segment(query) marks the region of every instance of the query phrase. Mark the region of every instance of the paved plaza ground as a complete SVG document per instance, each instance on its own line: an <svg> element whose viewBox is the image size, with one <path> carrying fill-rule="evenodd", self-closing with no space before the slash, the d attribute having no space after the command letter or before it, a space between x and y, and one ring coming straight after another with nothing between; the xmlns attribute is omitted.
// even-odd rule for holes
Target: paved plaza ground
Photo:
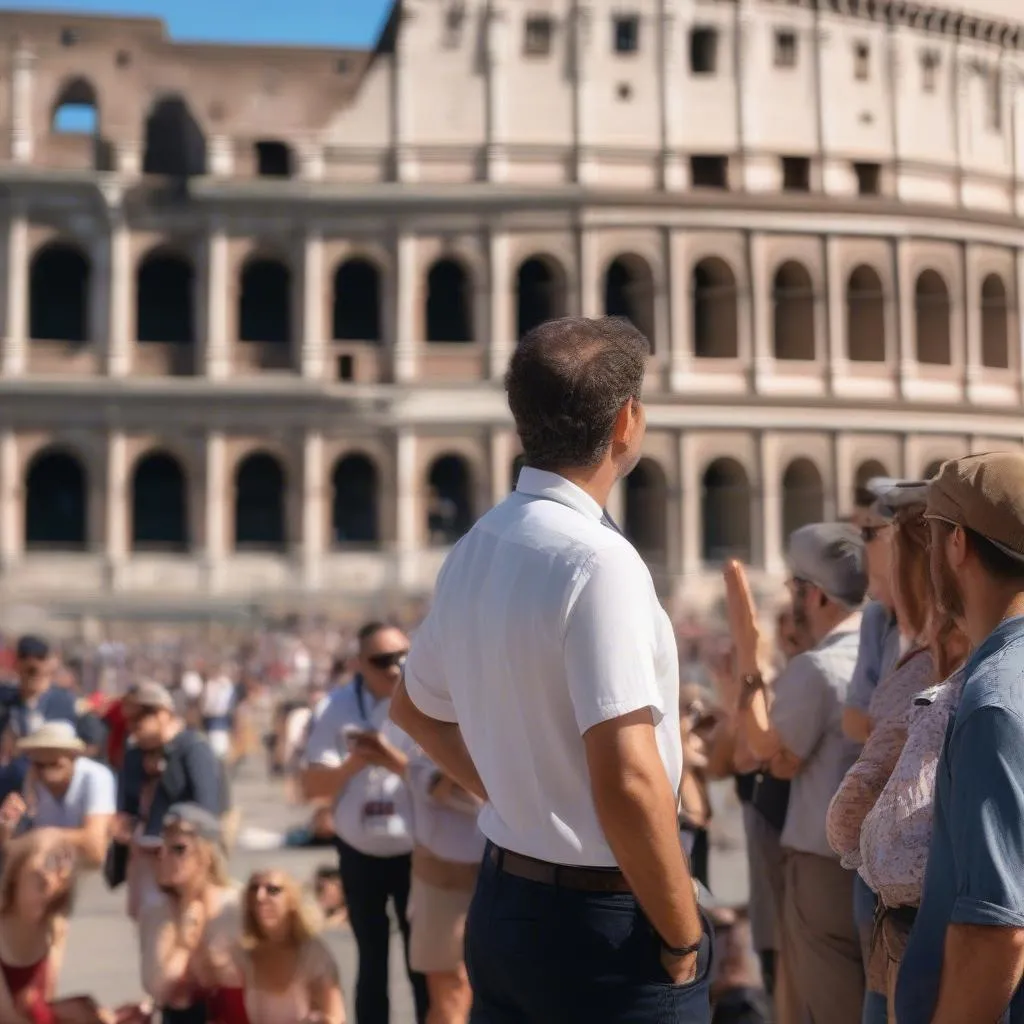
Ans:
<svg viewBox="0 0 1024 1024"><path fill-rule="evenodd" d="M62 994L92 993L105 1005L114 1005L140 997L138 954L134 930L124 913L125 891L110 893L97 875L91 875L81 885L60 986ZM235 799L244 814L240 846L255 846L305 820L304 810L289 805L282 784L265 779L261 764L244 767L234 787ZM718 807L717 848L712 857L712 886L728 902L740 902L746 893L746 866L739 841L739 818L727 786L715 792ZM255 868L270 864L284 868L302 881L310 880L317 865L334 862L333 850L259 850L239 848L232 859L233 876L242 880ZM413 1024L410 993L405 978L398 935L393 937L391 962L392 1024ZM352 1020L356 962L355 945L347 927L327 934L340 966Z"/></svg>

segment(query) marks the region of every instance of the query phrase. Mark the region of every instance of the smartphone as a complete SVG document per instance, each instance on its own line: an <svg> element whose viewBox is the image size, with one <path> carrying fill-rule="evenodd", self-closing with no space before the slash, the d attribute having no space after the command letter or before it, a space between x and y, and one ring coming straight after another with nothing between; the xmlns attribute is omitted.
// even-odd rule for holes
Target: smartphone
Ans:
<svg viewBox="0 0 1024 1024"><path fill-rule="evenodd" d="M343 727L342 732L345 739L347 749L351 752L361 739L377 737L377 730L365 729L352 723Z"/></svg>

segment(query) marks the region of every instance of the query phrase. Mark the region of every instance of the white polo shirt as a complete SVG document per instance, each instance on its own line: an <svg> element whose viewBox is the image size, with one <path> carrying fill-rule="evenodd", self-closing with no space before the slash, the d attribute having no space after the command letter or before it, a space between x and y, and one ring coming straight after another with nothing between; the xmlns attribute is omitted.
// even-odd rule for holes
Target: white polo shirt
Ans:
<svg viewBox="0 0 1024 1024"><path fill-rule="evenodd" d="M412 806L407 786L401 777L383 768L372 766L363 770L351 779L335 805L334 812L335 832L344 842L367 855L386 857L411 853L413 845ZM411 756L415 749L413 741L388 718L389 700L377 701L367 687L359 679L332 692L316 718L306 743L305 756L307 763L331 767L339 767L347 755L344 726L355 725L362 729L377 729L394 747Z"/></svg>
<svg viewBox="0 0 1024 1024"><path fill-rule="evenodd" d="M441 571L430 612L415 635L404 674L409 697L424 714L441 721L457 722L490 798L478 817L481 830L497 846L553 863L603 867L616 865L594 809L582 737L592 726L647 707L652 710L660 754L671 785L677 792L683 766L678 711L679 667L674 633L642 558L624 537L602 523L602 509L592 497L560 476L525 467L514 493L479 520L449 555Z"/></svg>
<svg viewBox="0 0 1024 1024"><path fill-rule="evenodd" d="M33 793L36 803L36 812L33 818L33 823L36 828L51 827L73 829L82 828L86 818L95 815L113 815L116 811L116 784L114 774L106 765L86 757L78 757L75 762L70 785L63 798L58 801L40 781L35 782Z"/></svg>

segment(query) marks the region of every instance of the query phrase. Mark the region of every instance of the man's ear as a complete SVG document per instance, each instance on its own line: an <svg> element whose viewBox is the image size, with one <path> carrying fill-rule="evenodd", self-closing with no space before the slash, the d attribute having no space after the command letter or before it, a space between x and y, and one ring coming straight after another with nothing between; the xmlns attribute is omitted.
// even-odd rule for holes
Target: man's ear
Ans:
<svg viewBox="0 0 1024 1024"><path fill-rule="evenodd" d="M969 545L966 533L962 527L956 525L946 539L946 556L951 569L957 571L961 569L967 557Z"/></svg>
<svg viewBox="0 0 1024 1024"><path fill-rule="evenodd" d="M622 444L628 444L632 438L639 422L639 404L636 398L631 397L623 405L617 414L613 430L613 441Z"/></svg>

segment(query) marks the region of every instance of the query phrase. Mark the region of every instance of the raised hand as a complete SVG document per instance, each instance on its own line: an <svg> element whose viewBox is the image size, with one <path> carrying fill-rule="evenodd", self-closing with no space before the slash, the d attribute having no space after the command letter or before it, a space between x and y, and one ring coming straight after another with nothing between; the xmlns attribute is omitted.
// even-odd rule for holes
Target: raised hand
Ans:
<svg viewBox="0 0 1024 1024"><path fill-rule="evenodd" d="M756 607L745 569L741 563L731 559L724 567L723 574L725 585L728 621L734 648L734 669L738 676L753 675L759 673L758 656L760 641Z"/></svg>

